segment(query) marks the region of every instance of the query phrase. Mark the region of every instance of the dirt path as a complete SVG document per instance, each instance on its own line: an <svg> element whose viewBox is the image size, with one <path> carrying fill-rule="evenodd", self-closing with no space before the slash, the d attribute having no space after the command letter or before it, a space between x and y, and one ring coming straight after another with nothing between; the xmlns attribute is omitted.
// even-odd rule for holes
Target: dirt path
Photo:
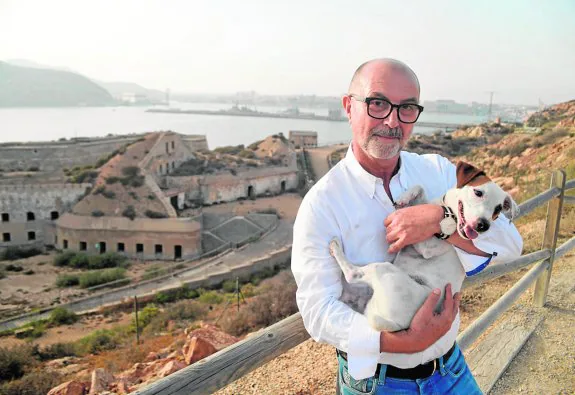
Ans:
<svg viewBox="0 0 575 395"><path fill-rule="evenodd" d="M575 387L575 345L573 328L575 328L575 252L571 253L555 263L548 304L541 312L546 318L515 359L490 394L508 395L520 393L531 394L573 394ZM243 394L322 394L334 394L336 371L336 361L334 347L316 343L312 340L309 340L216 393L220 395ZM532 292L526 292L519 301L522 307L530 308ZM463 317L465 323L477 317ZM488 306L483 306L482 311Z"/></svg>
<svg viewBox="0 0 575 395"><path fill-rule="evenodd" d="M554 265L550 291L545 308L537 309L545 316L544 320L513 361L490 393L496 395L513 395L518 393L535 394L575 394L575 255L573 251L566 257L558 261ZM521 298L523 306L529 306L533 293L529 292Z"/></svg>
<svg viewBox="0 0 575 395"><path fill-rule="evenodd" d="M329 168L327 160L328 155L332 152L346 146L344 145L336 145L330 146L317 148L308 150L309 156L314 173L316 177L316 182L324 175L329 171Z"/></svg>

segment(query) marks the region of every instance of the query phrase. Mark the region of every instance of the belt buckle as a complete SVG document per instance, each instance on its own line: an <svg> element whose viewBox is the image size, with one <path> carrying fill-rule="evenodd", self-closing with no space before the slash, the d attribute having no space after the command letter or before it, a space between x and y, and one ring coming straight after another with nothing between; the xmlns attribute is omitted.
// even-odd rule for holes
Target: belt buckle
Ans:
<svg viewBox="0 0 575 395"><path fill-rule="evenodd" d="M438 359L434 359L433 362L433 370L431 374L430 373L429 377L433 376L433 374L437 371Z"/></svg>

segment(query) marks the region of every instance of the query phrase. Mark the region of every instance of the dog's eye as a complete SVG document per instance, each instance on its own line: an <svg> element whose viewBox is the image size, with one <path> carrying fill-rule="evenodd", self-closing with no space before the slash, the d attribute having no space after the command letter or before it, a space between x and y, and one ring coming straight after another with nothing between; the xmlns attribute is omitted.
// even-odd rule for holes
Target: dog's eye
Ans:
<svg viewBox="0 0 575 395"><path fill-rule="evenodd" d="M483 191L475 189L474 188L474 192L475 196L480 197L484 196L483 195Z"/></svg>

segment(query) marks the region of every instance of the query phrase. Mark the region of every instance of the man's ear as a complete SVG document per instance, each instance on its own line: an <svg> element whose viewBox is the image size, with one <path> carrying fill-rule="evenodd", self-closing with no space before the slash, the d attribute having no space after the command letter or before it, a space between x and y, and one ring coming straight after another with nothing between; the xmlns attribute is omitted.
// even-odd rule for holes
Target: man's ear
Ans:
<svg viewBox="0 0 575 395"><path fill-rule="evenodd" d="M479 185L484 184L492 180L488 177L487 177L484 171L478 169L472 165L462 161L458 161L456 166L457 182L457 189L469 184L472 185Z"/></svg>
<svg viewBox="0 0 575 395"><path fill-rule="evenodd" d="M516 218L519 214L520 210L518 206L514 200L513 200L509 194L508 193L504 200L502 211L505 216L511 221Z"/></svg>
<svg viewBox="0 0 575 395"><path fill-rule="evenodd" d="M347 118L348 118L348 122L351 122L351 97L348 95L344 95L342 98L342 105L346 114Z"/></svg>

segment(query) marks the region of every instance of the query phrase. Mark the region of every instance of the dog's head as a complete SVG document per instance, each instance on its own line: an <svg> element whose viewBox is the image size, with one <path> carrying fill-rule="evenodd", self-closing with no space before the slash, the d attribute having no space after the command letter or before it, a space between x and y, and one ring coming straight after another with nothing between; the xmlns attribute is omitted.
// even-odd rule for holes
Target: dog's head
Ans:
<svg viewBox="0 0 575 395"><path fill-rule="evenodd" d="M510 221L518 215L519 210L517 205L508 193L504 191L480 170L471 165L464 162L457 162L457 188L449 191L445 197L445 202L453 211L457 219L457 231L463 239L475 239L479 234L487 231L493 222L502 212Z"/></svg>

